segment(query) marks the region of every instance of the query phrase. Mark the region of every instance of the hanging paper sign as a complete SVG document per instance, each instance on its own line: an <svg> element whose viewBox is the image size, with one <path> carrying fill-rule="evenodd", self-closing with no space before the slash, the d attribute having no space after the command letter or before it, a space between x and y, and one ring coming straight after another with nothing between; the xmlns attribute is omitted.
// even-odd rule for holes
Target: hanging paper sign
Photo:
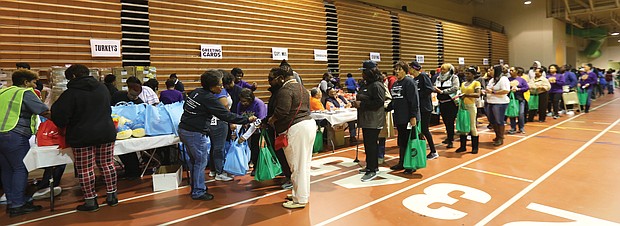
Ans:
<svg viewBox="0 0 620 226"><path fill-rule="evenodd" d="M315 61L328 61L327 56L327 50L322 50L314 49L314 57Z"/></svg>
<svg viewBox="0 0 620 226"><path fill-rule="evenodd" d="M489 60L487 58L483 58L483 65L489 65Z"/></svg>
<svg viewBox="0 0 620 226"><path fill-rule="evenodd" d="M419 63L424 63L424 55L416 55L416 61Z"/></svg>
<svg viewBox="0 0 620 226"><path fill-rule="evenodd" d="M275 60L288 60L288 48L278 48L272 47L272 59Z"/></svg>
<svg viewBox="0 0 620 226"><path fill-rule="evenodd" d="M465 58L461 57L459 57L458 60L459 65L464 65L465 63Z"/></svg>
<svg viewBox="0 0 620 226"><path fill-rule="evenodd" d="M201 49L200 47L201 53L201 59L222 59L223 54L222 53L222 46L220 45L209 45L201 44Z"/></svg>
<svg viewBox="0 0 620 226"><path fill-rule="evenodd" d="M381 60L380 53L376 52L370 52L370 60L378 62L382 61Z"/></svg>
<svg viewBox="0 0 620 226"><path fill-rule="evenodd" d="M91 56L94 57L121 57L121 45L120 40L115 40L95 39L90 39L91 51Z"/></svg>
<svg viewBox="0 0 620 226"><path fill-rule="evenodd" d="M504 64L504 60L503 59L499 59L499 64L502 65Z"/></svg>

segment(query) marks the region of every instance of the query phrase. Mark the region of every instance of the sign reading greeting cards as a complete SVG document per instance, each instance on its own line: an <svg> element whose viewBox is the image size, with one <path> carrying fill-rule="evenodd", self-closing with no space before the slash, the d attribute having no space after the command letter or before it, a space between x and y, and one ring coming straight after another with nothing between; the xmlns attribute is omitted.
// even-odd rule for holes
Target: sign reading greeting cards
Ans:
<svg viewBox="0 0 620 226"><path fill-rule="evenodd" d="M121 57L121 44L120 40L115 40L95 39L90 39L91 51L91 56L94 57Z"/></svg>
<svg viewBox="0 0 620 226"><path fill-rule="evenodd" d="M201 59L222 59L223 56L222 51L222 46L220 45L209 45L201 44L201 49L200 47L201 53Z"/></svg>
<svg viewBox="0 0 620 226"><path fill-rule="evenodd" d="M275 60L288 60L288 48L278 48L272 47L272 59Z"/></svg>
<svg viewBox="0 0 620 226"><path fill-rule="evenodd" d="M370 52L370 60L378 62L382 61L381 60L380 53L376 52Z"/></svg>

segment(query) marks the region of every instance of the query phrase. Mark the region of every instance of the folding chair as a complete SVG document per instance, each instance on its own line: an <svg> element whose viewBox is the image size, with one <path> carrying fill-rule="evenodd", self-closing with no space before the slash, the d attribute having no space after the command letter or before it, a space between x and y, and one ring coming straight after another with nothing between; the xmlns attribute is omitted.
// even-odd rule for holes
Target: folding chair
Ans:
<svg viewBox="0 0 620 226"><path fill-rule="evenodd" d="M570 92L566 93L563 93L562 96L564 105L564 109L566 109L567 113L569 110L576 111L574 110L581 112L579 102L578 96L576 92ZM571 105L572 107L571 109L567 108L567 105Z"/></svg>

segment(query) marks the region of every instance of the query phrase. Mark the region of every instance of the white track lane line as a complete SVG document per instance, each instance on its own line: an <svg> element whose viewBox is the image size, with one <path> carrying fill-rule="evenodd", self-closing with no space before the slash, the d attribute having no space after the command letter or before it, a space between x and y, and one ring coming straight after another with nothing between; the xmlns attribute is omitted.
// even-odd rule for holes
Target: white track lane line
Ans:
<svg viewBox="0 0 620 226"><path fill-rule="evenodd" d="M493 172L477 169L466 167L460 167L463 169L469 170L471 171L478 172L491 175L498 176L506 178L508 178L523 181L531 183L534 182L533 180L521 178L519 177L511 176L503 174Z"/></svg>
<svg viewBox="0 0 620 226"><path fill-rule="evenodd" d="M619 119L605 129L596 136L583 145L578 149L543 175L510 199L505 203L496 209L492 212L475 225L480 226L487 224L505 210L545 180L574 158L597 140L613 127L619 123L620 123L620 119Z"/></svg>
<svg viewBox="0 0 620 226"><path fill-rule="evenodd" d="M568 122L587 114L580 114L564 121L555 124L542 130L520 139L503 147L471 160L456 166L452 168L435 175L392 193L363 205L338 215L315 225L318 226L322 226L336 221L347 216L369 207L383 201L405 192L420 185L435 179L458 169L462 167L485 158L489 156L499 152L540 134L556 127L560 125ZM616 101L620 99L620 98L616 98L605 103L592 109L595 110L606 105Z"/></svg>

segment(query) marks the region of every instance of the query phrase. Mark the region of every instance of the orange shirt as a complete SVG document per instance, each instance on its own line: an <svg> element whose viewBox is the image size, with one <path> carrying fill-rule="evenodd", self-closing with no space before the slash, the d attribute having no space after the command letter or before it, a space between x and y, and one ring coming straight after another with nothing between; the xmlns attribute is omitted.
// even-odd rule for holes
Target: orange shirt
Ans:
<svg viewBox="0 0 620 226"><path fill-rule="evenodd" d="M310 99L310 110L313 111L321 110L325 110L324 106L322 105L321 100L313 97L312 97Z"/></svg>

